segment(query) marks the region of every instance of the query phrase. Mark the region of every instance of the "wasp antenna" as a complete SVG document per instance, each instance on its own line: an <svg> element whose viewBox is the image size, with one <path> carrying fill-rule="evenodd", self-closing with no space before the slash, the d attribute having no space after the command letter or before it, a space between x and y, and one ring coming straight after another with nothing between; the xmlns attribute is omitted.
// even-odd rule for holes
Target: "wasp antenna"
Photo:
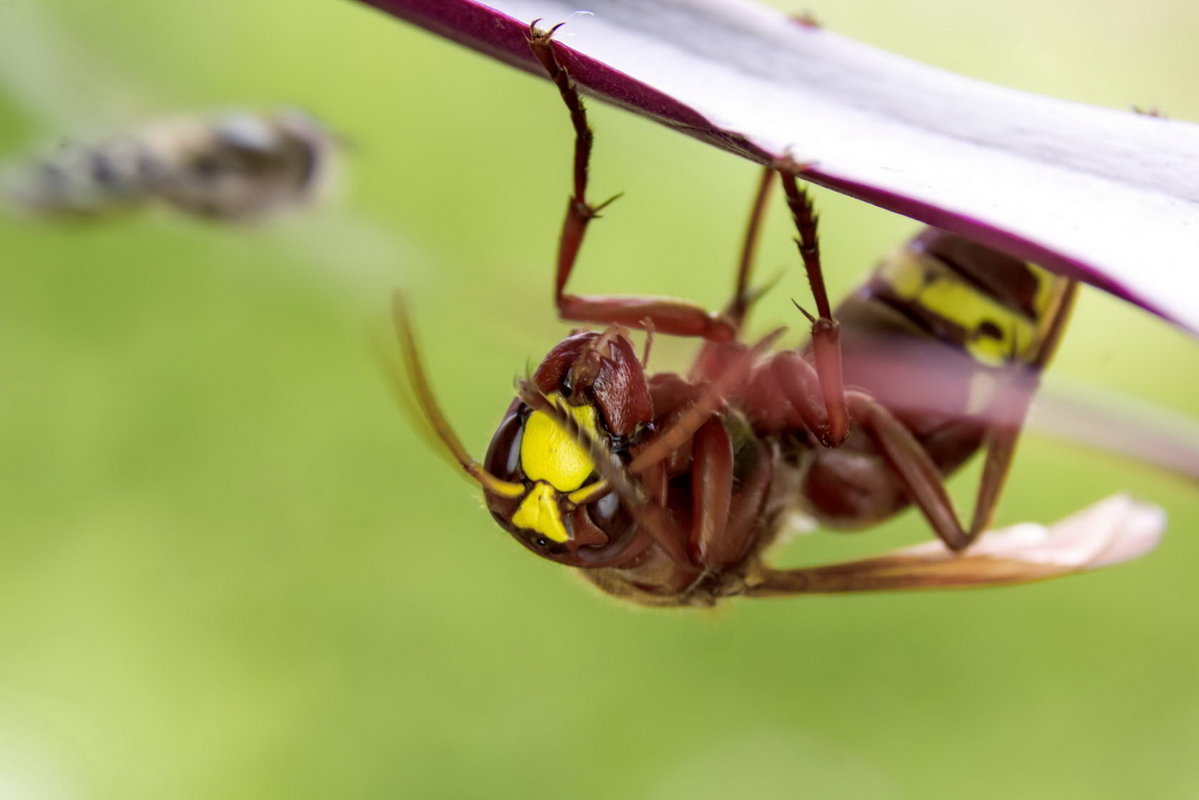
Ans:
<svg viewBox="0 0 1199 800"><path fill-rule="evenodd" d="M427 421L419 403L414 395L411 381L406 378L406 368L401 362L387 338L380 332L376 331L372 337L376 356L392 391L393 396L401 410L430 449L446 459L450 463L457 463Z"/></svg>
<svg viewBox="0 0 1199 800"><path fill-rule="evenodd" d="M472 479L487 491L501 496L520 497L525 491L523 485L502 480L488 472L467 453L460 440L444 416L433 392L421 359L402 293L397 289L393 294L393 317L407 379L425 421L445 449Z"/></svg>

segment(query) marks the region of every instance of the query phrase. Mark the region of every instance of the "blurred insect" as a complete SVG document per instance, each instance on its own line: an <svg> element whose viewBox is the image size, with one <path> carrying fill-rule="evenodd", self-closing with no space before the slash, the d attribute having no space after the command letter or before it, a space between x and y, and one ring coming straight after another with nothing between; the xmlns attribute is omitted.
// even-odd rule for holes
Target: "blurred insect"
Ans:
<svg viewBox="0 0 1199 800"><path fill-rule="evenodd" d="M603 331L578 330L554 347L529 379L521 383L480 464L469 456L441 413L428 382L401 297L396 296L396 321L410 385L428 424L456 461L482 487L492 516L526 548L551 561L574 567L604 592L649 606L710 605L725 597L1002 584L1052 577L1082 568L1037 557L1022 559L971 546L990 524L1032 394L1065 329L1077 283L938 229L928 229L887 257L858 291L832 312L823 282L813 207L794 177L799 165L782 161L765 172L753 206L732 297L720 314L670 298L576 296L565 291L588 224L607 203L591 205L585 196L592 137L578 91L556 55L552 35L533 25L527 35L531 48L561 92L575 130L573 188L561 235L555 286L556 307L562 319L607 325ZM815 300L810 342L800 350L770 350L782 330L749 345L738 338L749 309L762 291L750 289L750 265L768 188L777 175L798 233L796 241ZM823 567L781 570L762 561L795 509L830 528L865 528L916 505L944 546ZM704 340L689 374L645 373L650 342L640 358L630 337L631 328ZM942 482L980 448L987 456L971 521L961 523Z"/></svg>
<svg viewBox="0 0 1199 800"><path fill-rule="evenodd" d="M325 182L334 148L334 137L311 117L297 110L287 109L268 114L232 112L213 117L181 117L154 122L130 134L95 143L65 143L55 152L13 175L8 193L14 205L30 214L54 217L93 217L158 201L191 215L214 220L244 222L310 201Z"/></svg>

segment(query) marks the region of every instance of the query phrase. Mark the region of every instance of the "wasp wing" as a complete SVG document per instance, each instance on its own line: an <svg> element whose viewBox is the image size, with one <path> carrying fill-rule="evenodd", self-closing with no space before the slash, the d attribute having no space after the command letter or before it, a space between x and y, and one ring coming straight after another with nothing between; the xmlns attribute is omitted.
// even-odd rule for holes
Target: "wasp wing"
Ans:
<svg viewBox="0 0 1199 800"><path fill-rule="evenodd" d="M746 595L760 597L851 592L964 588L1006 585L1036 581L1089 570L1138 558L1157 546L1165 526L1165 514L1161 509L1135 500L1126 495L1114 495L1047 527L1029 522L987 532L964 553L953 553L936 540L872 558L832 565L785 570L763 569L747 578Z"/></svg>
<svg viewBox="0 0 1199 800"><path fill-rule="evenodd" d="M846 384L866 391L891 410L920 437L948 424L976 423L979 427L1017 428L1025 426L1041 435L1112 453L1193 481L1199 481L1199 421L1145 400L1094 386L1071 384L1051 376L1045 378L1027 365L1017 362L985 366L938 342L882 341L875 339L867 346L846 352Z"/></svg>
<svg viewBox="0 0 1199 800"><path fill-rule="evenodd" d="M1059 380L1053 380L1039 393L1030 410L1028 427L1039 434L1086 446L1096 447L1199 483L1199 421L1142 399L1091 386L1072 386Z"/></svg>

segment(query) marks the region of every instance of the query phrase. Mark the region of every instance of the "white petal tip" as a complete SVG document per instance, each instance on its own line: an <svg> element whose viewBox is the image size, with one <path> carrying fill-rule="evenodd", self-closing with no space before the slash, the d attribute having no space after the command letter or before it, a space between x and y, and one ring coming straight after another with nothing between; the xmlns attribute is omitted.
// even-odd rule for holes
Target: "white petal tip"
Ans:
<svg viewBox="0 0 1199 800"><path fill-rule="evenodd" d="M1049 526L1032 523L1024 523L986 532L964 555L1017 561L1054 567L1061 571L1088 570L1132 560L1143 556L1156 546L1165 530L1166 516L1161 508L1140 502L1125 494L1118 494L1098 502ZM944 548L940 542L931 542L903 551L909 554L926 551L929 556Z"/></svg>

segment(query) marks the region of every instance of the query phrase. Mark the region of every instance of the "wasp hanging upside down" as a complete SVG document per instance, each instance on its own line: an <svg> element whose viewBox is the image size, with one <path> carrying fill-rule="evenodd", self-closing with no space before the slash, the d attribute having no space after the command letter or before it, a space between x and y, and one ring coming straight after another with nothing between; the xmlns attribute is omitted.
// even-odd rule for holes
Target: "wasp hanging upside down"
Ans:
<svg viewBox="0 0 1199 800"><path fill-rule="evenodd" d="M508 409L481 464L467 454L434 401L399 295L396 319L410 382L427 421L460 465L483 488L490 512L520 543L540 556L578 569L602 591L650 606L710 605L725 597L1016 583L1074 571L1059 565L976 556L967 549L990 523L1032 392L1062 334L1077 284L944 231L929 228L882 262L867 283L833 312L823 284L813 209L794 177L798 165L781 162L765 173L753 210L731 301L720 314L669 298L576 296L565 289L587 226L604 204L590 205L585 194L592 137L578 92L555 52L552 34L530 27L530 46L557 86L570 112L576 136L573 185L560 241L554 298L562 319L607 325L603 331L577 331L552 349ZM811 341L802 350L770 350L781 330L750 346L737 338L756 293L749 288L750 261L767 189L776 174L784 189L815 304ZM765 565L762 557L795 509L832 528L860 528L884 520L910 504L918 507L945 548L935 555L906 553L823 567L780 570ZM648 373L629 336L629 328L703 339L690 374ZM981 448L987 455L972 520L961 523L942 481Z"/></svg>

